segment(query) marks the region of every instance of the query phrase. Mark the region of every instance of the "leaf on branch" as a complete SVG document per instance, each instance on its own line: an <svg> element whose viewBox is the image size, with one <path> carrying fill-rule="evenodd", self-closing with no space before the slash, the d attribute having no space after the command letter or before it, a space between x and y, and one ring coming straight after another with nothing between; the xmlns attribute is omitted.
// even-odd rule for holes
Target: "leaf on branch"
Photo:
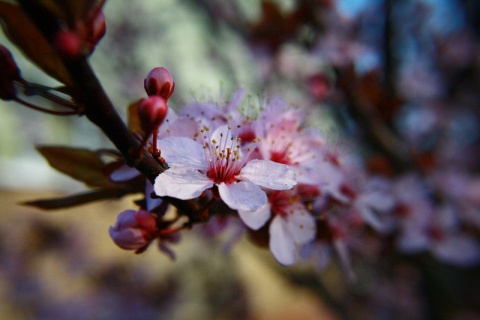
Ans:
<svg viewBox="0 0 480 320"><path fill-rule="evenodd" d="M115 185L104 172L105 163L103 162L99 153L87 149L63 147L55 147L41 146L36 148L46 159L52 167L61 172L92 187L111 187Z"/></svg>
<svg viewBox="0 0 480 320"><path fill-rule="evenodd" d="M107 188L89 191L84 193L81 193L59 198L46 199L42 199L30 201L23 202L22 205L30 206L45 210L53 210L67 208L86 204L92 202L102 200L113 199L117 199L129 194L136 193L140 191L133 188L117 187L112 188Z"/></svg>
<svg viewBox="0 0 480 320"><path fill-rule="evenodd" d="M128 128L133 132L140 135L141 137L145 137L145 133L143 129L142 128L138 111L138 106L141 100L142 99L140 99L128 105Z"/></svg>
<svg viewBox="0 0 480 320"><path fill-rule="evenodd" d="M72 81L62 61L54 49L43 35L29 18L25 12L17 5L5 2L0 2L0 19L3 20L2 26L8 38L21 49L23 53L49 75L68 86L72 86Z"/></svg>

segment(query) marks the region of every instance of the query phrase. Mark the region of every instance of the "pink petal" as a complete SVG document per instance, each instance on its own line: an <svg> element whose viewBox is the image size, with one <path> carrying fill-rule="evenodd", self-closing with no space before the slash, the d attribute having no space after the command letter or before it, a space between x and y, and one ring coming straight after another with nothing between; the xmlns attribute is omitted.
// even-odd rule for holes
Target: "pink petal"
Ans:
<svg viewBox="0 0 480 320"><path fill-rule="evenodd" d="M187 167L192 169L203 170L209 169L206 161L204 151L202 145L189 138L181 137L168 137L158 141L158 146L161 152L161 156L163 157L171 168L178 167Z"/></svg>
<svg viewBox="0 0 480 320"><path fill-rule="evenodd" d="M267 198L265 192L256 185L250 182L241 181L241 182L234 183L228 184L222 183L218 185L218 188L221 199L232 209L246 211L255 211L259 209L267 203Z"/></svg>
<svg viewBox="0 0 480 320"><path fill-rule="evenodd" d="M283 265L292 265L295 261L295 245L293 239L290 235L286 221L279 216L276 216L273 220L270 226L269 231L270 237L269 244L270 250L279 263Z"/></svg>
<svg viewBox="0 0 480 320"><path fill-rule="evenodd" d="M168 196L184 200L196 198L196 197L200 196L203 191L213 186L213 182L207 177L196 169L192 168L170 168L158 176L155 181L154 188L155 193L159 196Z"/></svg>
<svg viewBox="0 0 480 320"><path fill-rule="evenodd" d="M252 160L245 165L245 166L236 177L241 180L245 180L266 188L276 190L288 190L296 185L295 172L286 165L267 160Z"/></svg>
<svg viewBox="0 0 480 320"><path fill-rule="evenodd" d="M248 211L238 210L239 215L243 222L250 228L254 230L257 230L265 224L271 215L270 206L268 202L257 210L253 211Z"/></svg>

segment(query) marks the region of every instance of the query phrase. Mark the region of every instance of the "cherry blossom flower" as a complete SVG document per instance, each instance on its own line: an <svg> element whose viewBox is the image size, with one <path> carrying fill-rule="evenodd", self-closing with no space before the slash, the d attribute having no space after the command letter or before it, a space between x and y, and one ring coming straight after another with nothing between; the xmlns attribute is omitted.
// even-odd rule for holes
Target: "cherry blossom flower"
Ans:
<svg viewBox="0 0 480 320"><path fill-rule="evenodd" d="M264 206L253 212L239 210L239 216L248 227L256 231L265 224L273 214L273 218L269 226L269 233L270 237L269 244L270 250L279 263L286 265L290 265L294 263L296 259L297 246L300 246L313 240L316 228L314 218L301 202L301 196L297 193L298 189L283 191L270 191L268 194L268 201Z"/></svg>
<svg viewBox="0 0 480 320"><path fill-rule="evenodd" d="M243 153L238 136L233 136L231 127L226 125L217 128L211 135L208 127L204 129L202 133L205 141L203 146L194 140L182 137L168 137L158 142L162 155L167 162L170 168L156 178L154 186L155 193L159 196L169 196L184 200L199 197L206 189L212 189L232 209L248 211L256 211L267 203L267 197L262 188L277 190L289 190L296 184L294 172L288 166L265 160L250 160L248 156L251 149Z"/></svg>

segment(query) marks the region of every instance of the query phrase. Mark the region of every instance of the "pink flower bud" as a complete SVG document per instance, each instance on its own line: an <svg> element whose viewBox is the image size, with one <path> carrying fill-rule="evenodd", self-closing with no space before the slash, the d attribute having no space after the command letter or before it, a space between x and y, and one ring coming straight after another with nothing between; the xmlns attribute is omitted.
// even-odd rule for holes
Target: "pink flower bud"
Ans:
<svg viewBox="0 0 480 320"><path fill-rule="evenodd" d="M330 94L331 90L331 86L327 77L327 76L321 73L318 73L313 75L307 80L310 93L314 98L318 100L322 100L324 99Z"/></svg>
<svg viewBox="0 0 480 320"><path fill-rule="evenodd" d="M166 101L163 97L157 96L151 96L146 98L142 99L138 105L138 112L142 128L146 133L150 133L154 130L158 128L164 120L168 111L168 107Z"/></svg>
<svg viewBox="0 0 480 320"><path fill-rule="evenodd" d="M149 96L160 96L166 100L170 97L174 90L175 85L172 77L168 70L162 67L156 67L150 71L147 77L144 81L144 85L146 92Z"/></svg>
<svg viewBox="0 0 480 320"><path fill-rule="evenodd" d="M95 46L106 33L106 23L105 16L100 9L90 20L87 25L88 34L87 35L87 42L89 46L90 51L94 51L93 50Z"/></svg>
<svg viewBox="0 0 480 320"><path fill-rule="evenodd" d="M4 100L10 100L16 97L17 92L13 82L16 80L21 80L20 71L17 66L9 50L0 44L0 98Z"/></svg>
<svg viewBox="0 0 480 320"><path fill-rule="evenodd" d="M117 218L115 225L109 229L110 236L115 243L117 245L121 248L128 250L135 250L136 253L140 253L144 251L157 235L157 230L158 232L156 217L150 212L142 210L137 211L133 210L125 210Z"/></svg>
<svg viewBox="0 0 480 320"><path fill-rule="evenodd" d="M82 52L83 42L79 35L75 32L70 30L60 30L56 35L54 43L57 50L61 56L68 58L75 58L79 56Z"/></svg>

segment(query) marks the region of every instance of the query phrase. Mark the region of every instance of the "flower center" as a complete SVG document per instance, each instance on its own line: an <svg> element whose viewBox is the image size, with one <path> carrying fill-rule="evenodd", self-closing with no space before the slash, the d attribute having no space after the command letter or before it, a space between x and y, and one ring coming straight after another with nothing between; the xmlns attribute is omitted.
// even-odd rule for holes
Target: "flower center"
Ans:
<svg viewBox="0 0 480 320"><path fill-rule="evenodd" d="M208 160L209 168L206 174L209 178L213 180L215 184L219 184L223 182L227 184L233 183L237 181L236 176L244 166L254 148L246 148L247 153L244 155L242 151L242 139L238 137L238 135L233 136L231 125L218 128L213 135L210 135L208 126L201 130L205 141L203 146L205 153L206 160ZM253 142L257 142L257 139L253 139Z"/></svg>
<svg viewBox="0 0 480 320"><path fill-rule="evenodd" d="M279 215L285 218L290 214L293 214L292 208L292 204L296 203L300 200L293 193L286 191L271 191L268 195L268 200L271 206L271 210L275 215Z"/></svg>

